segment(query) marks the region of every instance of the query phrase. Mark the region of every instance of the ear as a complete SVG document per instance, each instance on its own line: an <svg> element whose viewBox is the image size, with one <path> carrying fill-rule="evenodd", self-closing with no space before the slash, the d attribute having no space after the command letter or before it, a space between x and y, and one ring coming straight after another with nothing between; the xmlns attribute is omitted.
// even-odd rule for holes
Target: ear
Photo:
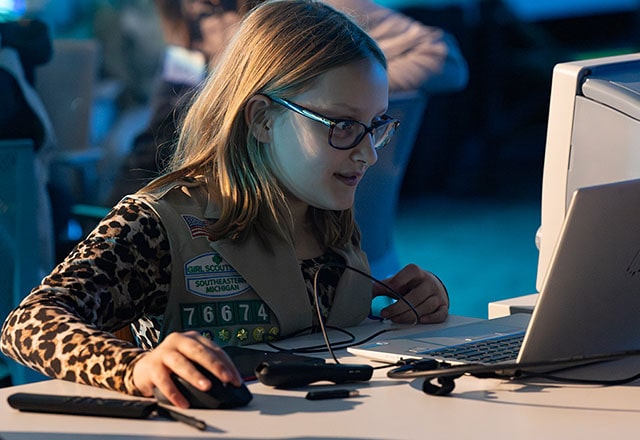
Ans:
<svg viewBox="0 0 640 440"><path fill-rule="evenodd" d="M245 120L252 134L259 142L266 143L271 142L270 121L267 117L266 112L271 103L270 99L263 95L257 94L250 98L245 107L244 112Z"/></svg>

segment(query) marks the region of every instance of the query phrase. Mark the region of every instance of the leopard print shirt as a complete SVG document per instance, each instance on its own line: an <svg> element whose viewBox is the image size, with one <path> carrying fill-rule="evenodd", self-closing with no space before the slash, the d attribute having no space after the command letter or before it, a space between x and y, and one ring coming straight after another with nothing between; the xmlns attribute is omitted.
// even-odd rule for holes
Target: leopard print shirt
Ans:
<svg viewBox="0 0 640 440"><path fill-rule="evenodd" d="M128 342L116 338L112 333L146 314L160 315L166 307L170 278L170 252L168 238L155 213L146 205L126 198L114 208L87 237L76 246L63 262L56 267L7 318L3 327L0 349L7 355L48 376L115 390L131 394L139 394L132 380L132 366L144 350Z"/></svg>
<svg viewBox="0 0 640 440"><path fill-rule="evenodd" d="M48 376L138 395L132 377L133 365L143 352L156 346L163 314L168 301L171 273L171 262L169 242L166 232L154 211L144 203L131 199L123 199L99 224L8 317L2 329L0 347L5 354ZM318 291L322 313L326 317L333 301L335 288L342 272L341 268L331 267L320 273ZM300 262L311 303L315 302L313 295L313 276L320 265L341 258L331 252L319 258ZM114 337L113 332L132 323L137 345Z"/></svg>

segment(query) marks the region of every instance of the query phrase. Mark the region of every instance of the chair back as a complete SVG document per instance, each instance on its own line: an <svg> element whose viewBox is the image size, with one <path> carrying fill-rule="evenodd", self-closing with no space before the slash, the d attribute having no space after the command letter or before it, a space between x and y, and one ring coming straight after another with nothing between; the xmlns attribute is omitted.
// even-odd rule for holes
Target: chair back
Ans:
<svg viewBox="0 0 640 440"><path fill-rule="evenodd" d="M19 140L0 140L0 285L3 289L0 295L0 324L4 321L9 312L19 304L32 288L39 284L42 268L40 264L40 235L38 231L38 186L35 169L35 154L32 140L21 139ZM28 381L40 380L44 377L12 361L8 361L14 385Z"/></svg>
<svg viewBox="0 0 640 440"><path fill-rule="evenodd" d="M10 310L18 304L26 293L38 283L39 270L37 268L38 255L37 212L36 179L34 169L35 160L32 140L0 140L0 286L7 287L11 295L0 295L0 318L2 322Z"/></svg>
<svg viewBox="0 0 640 440"><path fill-rule="evenodd" d="M51 160L50 172L52 180L76 202L88 203L95 200L100 181L100 162L103 156L103 151L91 143L91 135L96 81L99 62L99 43L93 39L54 39L53 44L53 56L50 62L38 68L36 72L36 89L50 118L56 138L57 149Z"/></svg>
<svg viewBox="0 0 640 440"><path fill-rule="evenodd" d="M56 135L59 148L64 151L75 151L88 149L90 142L91 123L95 86L98 68L98 43L91 39L54 39L53 44L53 56L50 62L38 68L36 72L36 89L52 122Z"/></svg>
<svg viewBox="0 0 640 440"><path fill-rule="evenodd" d="M355 204L355 216L362 232L362 247L368 256L373 275L379 278L395 273L400 267L393 240L395 218L400 190L412 149L417 136L426 106L427 98L424 93L416 91L394 93L390 95L388 114L400 120L400 127L390 143L378 152L378 162L367 171L357 190Z"/></svg>

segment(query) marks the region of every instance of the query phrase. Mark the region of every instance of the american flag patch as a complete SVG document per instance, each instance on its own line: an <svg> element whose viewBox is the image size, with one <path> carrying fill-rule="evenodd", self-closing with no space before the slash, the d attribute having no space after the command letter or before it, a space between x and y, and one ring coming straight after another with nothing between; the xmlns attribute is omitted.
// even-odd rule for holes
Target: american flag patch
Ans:
<svg viewBox="0 0 640 440"><path fill-rule="evenodd" d="M190 232L192 238L207 237L209 233L207 228L210 222L207 220L203 220L197 217L190 215L181 215Z"/></svg>

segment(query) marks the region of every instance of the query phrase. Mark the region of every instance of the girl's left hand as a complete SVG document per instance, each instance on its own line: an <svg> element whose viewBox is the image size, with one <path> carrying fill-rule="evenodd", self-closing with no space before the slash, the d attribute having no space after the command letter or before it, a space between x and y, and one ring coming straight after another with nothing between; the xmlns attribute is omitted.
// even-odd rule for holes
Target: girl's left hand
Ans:
<svg viewBox="0 0 640 440"><path fill-rule="evenodd" d="M432 273L424 270L414 264L406 266L395 275L382 281L401 295L415 308L419 316L419 323L436 323L444 321L448 317L449 301L447 290L441 281ZM415 314L404 301L399 300L381 310L381 317L399 323L411 323L415 321ZM378 283L373 283L373 296L392 296L388 290Z"/></svg>

